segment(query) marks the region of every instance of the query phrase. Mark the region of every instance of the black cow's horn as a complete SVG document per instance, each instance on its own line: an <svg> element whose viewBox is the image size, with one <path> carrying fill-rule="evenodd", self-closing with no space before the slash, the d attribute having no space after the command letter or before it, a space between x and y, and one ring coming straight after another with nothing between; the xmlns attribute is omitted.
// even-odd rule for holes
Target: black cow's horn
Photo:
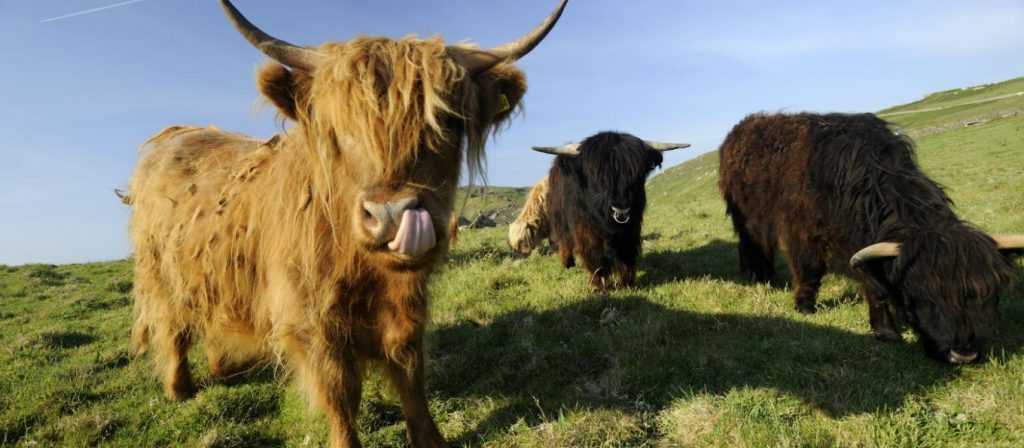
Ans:
<svg viewBox="0 0 1024 448"><path fill-rule="evenodd" d="M686 148L692 146L687 143L666 143L648 140L644 140L645 144L657 151L668 151L676 149Z"/></svg>
<svg viewBox="0 0 1024 448"><path fill-rule="evenodd" d="M269 57L282 64L291 68L309 72L314 71L320 64L323 59L321 54L313 50L297 46L270 36L258 28L245 18L229 0L221 0L221 6L237 31L258 49Z"/></svg>
<svg viewBox="0 0 1024 448"><path fill-rule="evenodd" d="M535 146L531 148L536 151L555 155L578 156L579 154L580 143L570 143L564 145L552 147Z"/></svg>
<svg viewBox="0 0 1024 448"><path fill-rule="evenodd" d="M561 0L559 5L551 15L540 25L529 33L515 41L487 50L476 50L455 46L447 47L453 57L473 75L484 73L503 61L510 60L517 60L533 50L548 34L560 17L569 0Z"/></svg>
<svg viewBox="0 0 1024 448"><path fill-rule="evenodd" d="M1024 235L1006 234L993 234L989 235L997 244L997 248L1000 250L1015 251L1020 250L1024 250Z"/></svg>
<svg viewBox="0 0 1024 448"><path fill-rule="evenodd" d="M900 255L900 244L891 242L881 242L865 247L853 255L850 260L851 267L856 268L871 260L879 258L892 258Z"/></svg>

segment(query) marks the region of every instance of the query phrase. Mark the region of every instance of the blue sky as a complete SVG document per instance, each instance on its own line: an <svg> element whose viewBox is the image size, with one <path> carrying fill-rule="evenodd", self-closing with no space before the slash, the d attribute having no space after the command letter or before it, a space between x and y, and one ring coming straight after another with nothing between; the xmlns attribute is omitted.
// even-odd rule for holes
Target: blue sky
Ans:
<svg viewBox="0 0 1024 448"><path fill-rule="evenodd" d="M666 167L715 149L730 127L748 113L762 110L871 111L917 99L933 91L999 81L1024 75L1024 1L723 1L709 2L671 1L571 0L559 25L539 48L520 62L530 81L525 113L488 147L490 185L528 185L545 174L551 157L528 150L531 145L566 143L606 129L628 131L644 138L691 142L694 147L669 154ZM252 73L264 58L233 31L214 0L65 0L31 1L0 0L0 259L0 264L81 262L123 258L130 253L126 232L128 213L111 192L125 184L136 161L138 144L170 124L211 125L265 137L277 130L272 111L259 109ZM294 43L308 45L365 34L391 36L441 34L451 41L470 40L489 47L517 37L540 22L555 5L556 0L472 0L276 1L236 0L236 5L264 30ZM120 3L124 5L60 19L46 20Z"/></svg>

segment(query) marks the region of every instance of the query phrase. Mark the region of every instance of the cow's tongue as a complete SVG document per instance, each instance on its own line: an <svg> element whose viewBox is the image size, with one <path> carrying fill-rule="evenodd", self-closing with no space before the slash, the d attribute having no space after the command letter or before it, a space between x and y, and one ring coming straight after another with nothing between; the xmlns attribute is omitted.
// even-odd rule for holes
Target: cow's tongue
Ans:
<svg viewBox="0 0 1024 448"><path fill-rule="evenodd" d="M388 245L389 249L410 258L415 258L425 253L435 246L436 242L435 232L429 212L425 209L418 208L416 209L407 209L403 212L402 219L395 237Z"/></svg>

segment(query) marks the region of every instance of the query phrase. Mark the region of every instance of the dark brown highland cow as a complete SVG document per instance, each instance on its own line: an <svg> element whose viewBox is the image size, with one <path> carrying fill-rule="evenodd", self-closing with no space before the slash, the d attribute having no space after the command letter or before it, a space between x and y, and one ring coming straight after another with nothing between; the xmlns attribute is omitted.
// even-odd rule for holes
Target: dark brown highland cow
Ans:
<svg viewBox="0 0 1024 448"><path fill-rule="evenodd" d="M614 271L619 277L619 286L632 287L636 285L636 268L641 249L641 228L646 202L645 182L651 171L663 162L661 152L690 146L686 144L673 144L645 141L629 134L614 132L600 132L581 142L555 147L533 147L538 151L557 155L548 176L547 209L550 228L550 239L558 244L560 257L564 267L569 268L575 265L574 255L580 256L594 286L602 290L614 285L607 280Z"/></svg>
<svg viewBox="0 0 1024 448"><path fill-rule="evenodd" d="M918 335L927 355L953 364L976 361L986 336L995 330L998 297L1016 276L1011 254L1024 252L1024 236L988 236L957 217L942 187L922 173L916 162L911 141L891 131L886 122L871 114L757 114L746 117L729 133L720 150L719 186L739 239L740 269L759 281L768 281L774 274L773 261L777 243L784 247L794 284L796 309L807 314L815 311L816 296L830 257L849 259L869 306L870 323L876 339L901 342L900 330L890 308L903 315Z"/></svg>
<svg viewBox="0 0 1024 448"><path fill-rule="evenodd" d="M369 360L380 364L401 401L412 446L447 446L430 415L424 391L423 339L427 321L427 278L448 249L448 226L463 160L472 173L479 169L487 135L510 117L526 90L524 74L513 63L535 47L553 27L566 4L565 0L541 26L517 41L486 51L470 45L445 45L441 38L395 40L365 37L301 48L270 37L246 20L227 0L221 4L240 34L275 61L259 70L258 87L294 126L265 142L214 128L170 127L149 140L123 200L133 206L130 228L136 260L134 347L137 354L151 348L169 399L186 399L197 393L187 359L188 348L201 339L212 375L221 376L255 358L271 356L295 370L330 423L332 447L359 447L356 416L360 404L362 367Z"/></svg>

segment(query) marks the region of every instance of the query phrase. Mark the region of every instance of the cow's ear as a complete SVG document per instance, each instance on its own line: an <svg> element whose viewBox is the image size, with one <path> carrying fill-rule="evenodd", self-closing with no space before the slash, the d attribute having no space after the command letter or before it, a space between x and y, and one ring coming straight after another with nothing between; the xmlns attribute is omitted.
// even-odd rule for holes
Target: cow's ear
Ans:
<svg viewBox="0 0 1024 448"><path fill-rule="evenodd" d="M475 76L475 80L480 88L480 94L479 99L481 112L489 115L490 122L496 124L506 121L521 105L521 101L527 89L526 79L524 73L513 65L507 63L499 65L484 73Z"/></svg>
<svg viewBox="0 0 1024 448"><path fill-rule="evenodd" d="M311 78L302 72L292 71L282 65L275 63L269 63L258 70L256 78L258 88L268 101L276 107L281 115L292 120L297 120L299 107L305 107L305 100L308 96L309 86Z"/></svg>
<svg viewBox="0 0 1024 448"><path fill-rule="evenodd" d="M661 152L657 151L648 150L646 153L648 157L648 166L647 170L649 175L655 168L660 168L664 160L663 156Z"/></svg>

